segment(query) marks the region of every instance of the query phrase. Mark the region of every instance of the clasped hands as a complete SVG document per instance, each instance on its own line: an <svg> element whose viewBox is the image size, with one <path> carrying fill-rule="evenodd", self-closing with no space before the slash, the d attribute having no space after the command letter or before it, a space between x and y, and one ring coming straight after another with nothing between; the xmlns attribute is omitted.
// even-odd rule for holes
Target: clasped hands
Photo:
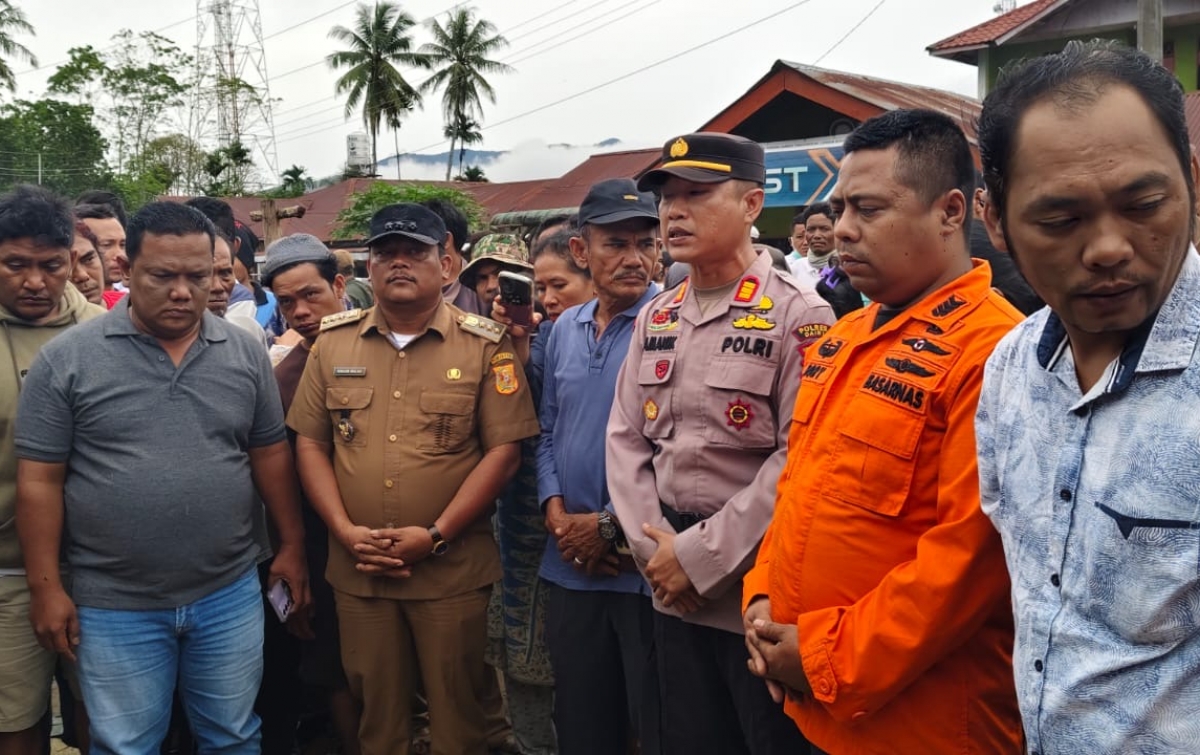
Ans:
<svg viewBox="0 0 1200 755"><path fill-rule="evenodd" d="M772 621L769 599L762 595L751 602L744 615L745 642L749 655L747 665L752 674L763 679L773 700L777 703L783 704L785 696L800 700L811 695L811 689L800 658L798 643L798 632L796 624L782 624Z"/></svg>

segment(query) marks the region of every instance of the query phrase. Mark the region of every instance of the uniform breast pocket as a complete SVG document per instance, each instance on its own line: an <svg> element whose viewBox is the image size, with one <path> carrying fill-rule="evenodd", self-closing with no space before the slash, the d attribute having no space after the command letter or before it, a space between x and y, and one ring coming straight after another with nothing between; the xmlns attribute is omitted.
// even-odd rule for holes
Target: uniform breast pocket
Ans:
<svg viewBox="0 0 1200 755"><path fill-rule="evenodd" d="M1104 617L1104 622L1130 641L1142 644L1173 644L1194 633L1200 622L1200 524L1193 502L1145 501L1120 500L1096 503L1086 515L1093 525L1089 530L1095 540L1088 548L1090 573L1086 575L1090 609Z"/></svg>
<svg viewBox="0 0 1200 755"><path fill-rule="evenodd" d="M334 443L351 447L361 447L366 445L369 431L369 410L374 389L367 387L346 388L329 386L326 390L326 404L334 431Z"/></svg>
<svg viewBox="0 0 1200 755"><path fill-rule="evenodd" d="M652 439L665 439L671 436L673 428L673 419L670 408L670 394L669 381L674 369L674 355L667 357L659 357L648 354L643 357L638 370L638 382L641 389L641 410L643 417L643 436Z"/></svg>
<svg viewBox="0 0 1200 755"><path fill-rule="evenodd" d="M707 403L698 409L705 415L705 438L709 443L747 448L774 448L778 441L775 411L770 399L776 375L776 363L767 360L746 358L718 359L714 360L705 378Z"/></svg>
<svg viewBox="0 0 1200 755"><path fill-rule="evenodd" d="M847 407L842 417L832 471L825 491L828 496L882 515L892 517L898 516L903 510L911 488L916 464L915 455L926 420L924 416L886 405L872 397L859 397Z"/></svg>
<svg viewBox="0 0 1200 755"><path fill-rule="evenodd" d="M466 448L474 433L475 427L476 404L474 394L422 391L418 404L421 412L421 431L417 441L418 450L436 454L457 452Z"/></svg>

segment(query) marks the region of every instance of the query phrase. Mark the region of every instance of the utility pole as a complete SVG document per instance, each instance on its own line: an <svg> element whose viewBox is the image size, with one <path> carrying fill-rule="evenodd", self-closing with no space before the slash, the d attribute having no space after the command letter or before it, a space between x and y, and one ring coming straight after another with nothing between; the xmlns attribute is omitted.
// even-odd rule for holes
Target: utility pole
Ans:
<svg viewBox="0 0 1200 755"><path fill-rule="evenodd" d="M281 208L277 208L274 199L262 199L260 211L251 211L250 215L251 221L263 221L263 239L264 249L281 236L280 221L287 218L303 218L307 210L303 205Z"/></svg>
<svg viewBox="0 0 1200 755"><path fill-rule="evenodd" d="M40 186L42 183L42 154L40 151L37 156L38 174L37 182Z"/></svg>
<svg viewBox="0 0 1200 755"><path fill-rule="evenodd" d="M1161 63L1163 58L1163 35L1162 0L1138 0L1137 43L1138 49L1144 52L1155 60Z"/></svg>

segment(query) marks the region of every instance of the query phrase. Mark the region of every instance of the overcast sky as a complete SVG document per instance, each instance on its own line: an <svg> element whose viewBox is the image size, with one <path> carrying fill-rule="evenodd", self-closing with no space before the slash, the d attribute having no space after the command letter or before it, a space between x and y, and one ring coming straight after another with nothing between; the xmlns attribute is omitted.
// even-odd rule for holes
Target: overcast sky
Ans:
<svg viewBox="0 0 1200 755"><path fill-rule="evenodd" d="M697 0L473 0L478 14L492 21L511 43L500 57L514 66L515 73L493 77L498 103L486 106L482 149L518 149L523 158L488 170L494 181L559 175L595 149L588 146L609 138L621 139L625 148L656 146L673 134L693 130L738 98L780 59L810 64L839 69L975 95L975 68L929 57L926 45L994 16L992 0ZM259 0L272 97L277 99L275 122L279 168L300 163L315 177L334 173L345 161L345 136L362 128L360 119L343 120L343 104L333 94L334 75L322 61L336 46L326 37L332 25L352 25L355 5L344 0ZM158 30L189 51L196 45L197 3L186 0L18 0L38 34L19 40L35 53L46 70L30 71L18 64L18 97L41 97L47 77L71 47L89 44L104 48L119 29ZM433 96L404 124L400 136L400 151L444 152L439 97ZM419 21L446 13L455 0L410 0L401 6ZM390 132L380 136L379 157L395 152ZM629 73L629 77L559 104L551 104ZM557 142L582 146L573 152L540 148ZM733 31L769 16L774 17L737 33ZM415 35L419 43L429 38L423 27ZM419 83L425 74L412 71L410 81ZM253 5L253 0L234 0L235 5ZM635 73L675 55L680 57Z"/></svg>

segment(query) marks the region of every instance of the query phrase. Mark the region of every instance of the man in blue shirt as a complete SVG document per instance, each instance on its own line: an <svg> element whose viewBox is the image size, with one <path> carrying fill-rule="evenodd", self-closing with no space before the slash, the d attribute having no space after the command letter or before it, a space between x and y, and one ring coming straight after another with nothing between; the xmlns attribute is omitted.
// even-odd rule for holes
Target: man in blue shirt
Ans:
<svg viewBox="0 0 1200 755"><path fill-rule="evenodd" d="M637 737L646 753L654 717L644 714L651 704L645 676L653 632L653 611L646 584L628 556L617 555L623 539L606 488L605 433L618 375L627 352L637 313L658 291L651 281L658 259L658 217L653 195L640 193L630 179L612 179L594 185L580 207L580 236L570 239L575 262L590 271L598 298L565 311L554 325L546 347L544 385L540 409L541 437L538 454L539 498L545 510L549 539L539 575L553 585L547 601L546 639L556 681L554 717L561 755L610 755L627 751L630 740Z"/></svg>
<svg viewBox="0 0 1200 755"><path fill-rule="evenodd" d="M1196 753L1200 746L1200 464L1200 260L1192 243L1199 166L1189 144L1181 87L1168 70L1140 52L1101 43L1069 43L1061 54L1036 58L1005 74L983 106L978 139L988 188L987 223L993 244L1010 254L1036 293L1048 304L1002 339L987 364L977 417L981 504L1001 534L1011 578L1016 630L1013 664L1029 754L1056 755Z"/></svg>

